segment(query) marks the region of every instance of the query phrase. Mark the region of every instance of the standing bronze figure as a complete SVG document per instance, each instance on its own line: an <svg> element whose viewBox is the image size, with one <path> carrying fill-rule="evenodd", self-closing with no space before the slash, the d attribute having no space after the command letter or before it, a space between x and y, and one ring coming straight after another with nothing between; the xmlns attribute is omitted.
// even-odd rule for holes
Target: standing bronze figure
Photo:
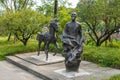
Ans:
<svg viewBox="0 0 120 80"><path fill-rule="evenodd" d="M49 32L38 34L37 33L37 38L36 38L38 41L38 57L40 54L40 46L43 41L44 43L44 48L46 56L46 60L48 60L48 54L49 48L49 44L52 43L56 46L56 49L55 54L52 55L55 56L59 47L57 41L56 32L58 32L58 22L57 24L58 20L56 19L52 21L51 20L49 27Z"/></svg>
<svg viewBox="0 0 120 80"><path fill-rule="evenodd" d="M62 54L65 58L65 61L66 71L78 71L79 69L79 67L81 60L80 58L83 51L83 37L82 32L81 25L80 23L76 21L76 16L78 15L74 12L71 13L71 18L72 20L66 24L65 28L63 34L62 32L61 40L63 44L63 49L64 49Z"/></svg>

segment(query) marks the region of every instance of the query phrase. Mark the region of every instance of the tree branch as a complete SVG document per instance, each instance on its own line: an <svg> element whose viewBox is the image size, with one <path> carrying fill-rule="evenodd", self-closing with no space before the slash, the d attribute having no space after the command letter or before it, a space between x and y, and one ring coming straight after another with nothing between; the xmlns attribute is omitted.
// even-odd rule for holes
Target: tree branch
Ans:
<svg viewBox="0 0 120 80"><path fill-rule="evenodd" d="M93 34L88 33L89 35L96 44L96 41L92 35Z"/></svg>

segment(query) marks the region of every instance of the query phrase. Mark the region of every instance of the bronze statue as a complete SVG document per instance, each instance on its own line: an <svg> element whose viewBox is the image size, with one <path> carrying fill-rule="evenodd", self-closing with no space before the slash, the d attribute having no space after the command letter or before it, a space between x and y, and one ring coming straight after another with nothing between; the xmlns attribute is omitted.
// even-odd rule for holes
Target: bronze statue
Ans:
<svg viewBox="0 0 120 80"><path fill-rule="evenodd" d="M81 25L80 23L76 21L76 16L77 16L76 12L72 12L71 14L71 18L72 20L66 24L65 28L63 34L62 32L61 40L63 44L61 45L63 45L63 49L64 49L62 54L65 58L65 61L66 71L78 71L79 69L79 67L81 60L80 58L83 51L83 36L82 32Z"/></svg>
<svg viewBox="0 0 120 80"><path fill-rule="evenodd" d="M56 32L58 32L58 22L57 24L58 20L56 18L54 21L53 19L50 23L49 28L49 32L41 33L42 34L37 34L37 38L36 38L38 41L38 57L40 53L40 46L43 41L44 43L44 48L46 56L46 60L48 60L48 56L49 44L52 43L56 46L56 50L54 54L52 55L55 56L59 47L57 41Z"/></svg>

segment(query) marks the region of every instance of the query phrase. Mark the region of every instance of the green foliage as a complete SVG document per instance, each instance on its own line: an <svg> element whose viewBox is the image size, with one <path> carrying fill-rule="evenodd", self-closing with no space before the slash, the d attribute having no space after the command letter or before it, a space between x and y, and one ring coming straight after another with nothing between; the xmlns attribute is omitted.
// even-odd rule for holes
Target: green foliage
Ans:
<svg viewBox="0 0 120 80"><path fill-rule="evenodd" d="M17 54L22 53L29 52L33 52L37 51L37 49L38 45L37 47L38 43L36 39L35 41L35 38L29 40L28 45L26 46L22 45L22 43L18 41L14 44L11 38L11 41L7 41L7 37L0 37L0 60L4 60L5 58L5 56ZM55 47L52 43L50 46L49 52L50 51L54 52L56 48ZM62 51L62 46L63 45L59 44L60 46L59 53L63 52ZM42 42L41 48L42 52L44 49L43 48L44 44ZM12 37L13 39L13 36Z"/></svg>
<svg viewBox="0 0 120 80"><path fill-rule="evenodd" d="M8 32L5 27L1 25L2 16L0 14L0 35L2 36L7 34Z"/></svg>
<svg viewBox="0 0 120 80"><path fill-rule="evenodd" d="M52 0L46 0L48 1L44 0L41 0L42 5L37 7L37 9L36 10L41 13L46 15L47 16L54 16L52 15L53 13L54 1Z"/></svg>
<svg viewBox="0 0 120 80"><path fill-rule="evenodd" d="M85 45L84 52L82 58L82 59L93 62L99 64L103 66L113 67L116 68L120 68L120 56L119 52L120 54L120 49L118 48L112 48L100 47L86 46Z"/></svg>
<svg viewBox="0 0 120 80"><path fill-rule="evenodd" d="M112 43L110 42L109 41L107 47L116 48L120 48L120 40L116 41L117 40L113 40ZM102 46L106 47L105 46L105 43L100 46Z"/></svg>
<svg viewBox="0 0 120 80"><path fill-rule="evenodd" d="M89 35L94 42L95 42L96 46L99 46L105 41L116 31L118 31L120 24L120 8L119 10L120 5L120 1L118 0L80 0L80 2L77 7L78 17L79 15L80 20L82 20L85 24L86 22L87 28L85 28L89 31Z"/></svg>
<svg viewBox="0 0 120 80"><path fill-rule="evenodd" d="M55 6L54 3L55 5L55 0L39 0L41 1L41 5L37 7L37 9L36 10L41 13L47 15L45 16L49 16L53 17L54 16L53 11ZM57 0L58 2L58 4L61 8L61 6L66 7L64 6L68 4L69 5L71 4L67 2L69 1L68 0ZM60 9L59 8L59 10L60 10Z"/></svg>
<svg viewBox="0 0 120 80"><path fill-rule="evenodd" d="M40 14L30 9L24 9L17 11L14 13L13 12L4 14L1 16L3 16L1 20L0 21L1 25L7 28L5 29L11 32L16 35L16 36L19 40L23 42L24 45L26 45L28 40L31 36L39 31L40 31L40 30L43 26L45 23L49 22L49 16L48 19L42 14Z"/></svg>
<svg viewBox="0 0 120 80"><path fill-rule="evenodd" d="M59 16L59 18L58 16L60 26L59 31L62 32L66 23L71 20L70 12L71 14L72 10L70 9L68 9L64 7L60 7Z"/></svg>
<svg viewBox="0 0 120 80"><path fill-rule="evenodd" d="M108 79L102 79L105 80L120 80L120 74L116 75L115 75L111 77Z"/></svg>
<svg viewBox="0 0 120 80"><path fill-rule="evenodd" d="M3 8L3 10L5 10L5 12L13 12L18 10L21 10L21 9L27 9L27 8L31 8L34 5L34 1L33 0L0 0L0 7L2 7ZM4 11L3 12L4 12Z"/></svg>
<svg viewBox="0 0 120 80"><path fill-rule="evenodd" d="M110 48L102 47L86 46L85 44L84 49L82 56L82 59L85 60L93 62L98 64L102 66L104 66L116 68L120 69L120 49L118 48ZM30 39L30 41L29 41L27 46L23 46L21 42L18 41L17 43L13 44L13 41L6 41L7 39L7 37L0 37L0 60L1 60L5 59L5 56L8 55L13 55L19 53L30 52L37 51L37 44L38 44L36 40L34 39ZM50 53L51 51L54 52L56 48L55 47L53 44L51 44L49 49ZM58 52L61 54L63 49L62 47L62 43L60 41L59 44L60 48ZM43 51L43 45L45 44L42 44L42 48L41 48Z"/></svg>
<svg viewBox="0 0 120 80"><path fill-rule="evenodd" d="M28 52L32 52L37 50L37 41L32 39L29 41L27 46L23 46L21 42L16 42L14 45L13 41L7 41L7 37L0 37L0 60L4 60L5 58L5 56L10 55L12 55L20 53Z"/></svg>

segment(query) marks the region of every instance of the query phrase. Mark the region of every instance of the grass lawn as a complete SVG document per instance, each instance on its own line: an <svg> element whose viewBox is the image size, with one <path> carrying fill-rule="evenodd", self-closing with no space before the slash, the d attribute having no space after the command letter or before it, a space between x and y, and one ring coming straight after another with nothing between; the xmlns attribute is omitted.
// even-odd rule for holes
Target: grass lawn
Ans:
<svg viewBox="0 0 120 80"><path fill-rule="evenodd" d="M15 43L13 43L13 39L12 39L9 41L7 41L7 37L2 38L4 37L0 37L0 60L4 60L5 58L5 56L9 55L13 55L17 53L31 52L38 50L37 49L37 41L33 40L30 40L27 45L28 46L24 46L20 41L18 41Z"/></svg>
<svg viewBox="0 0 120 80"><path fill-rule="evenodd" d="M102 79L105 80L120 80L120 74L118 75L111 76L109 79Z"/></svg>
<svg viewBox="0 0 120 80"><path fill-rule="evenodd" d="M12 37L10 41L7 41L7 37L0 37L0 60L5 60L5 56L10 55L18 54L19 53L32 52L37 51L37 46L38 44L37 40L33 39L31 39L28 41L27 46L25 46L21 43L23 42L18 41L15 43L13 43L13 39ZM50 45L50 51L54 51L55 50L55 46L54 45ZM59 54L62 50L62 49L61 47L59 50ZM43 49L43 43L41 49L42 51Z"/></svg>

